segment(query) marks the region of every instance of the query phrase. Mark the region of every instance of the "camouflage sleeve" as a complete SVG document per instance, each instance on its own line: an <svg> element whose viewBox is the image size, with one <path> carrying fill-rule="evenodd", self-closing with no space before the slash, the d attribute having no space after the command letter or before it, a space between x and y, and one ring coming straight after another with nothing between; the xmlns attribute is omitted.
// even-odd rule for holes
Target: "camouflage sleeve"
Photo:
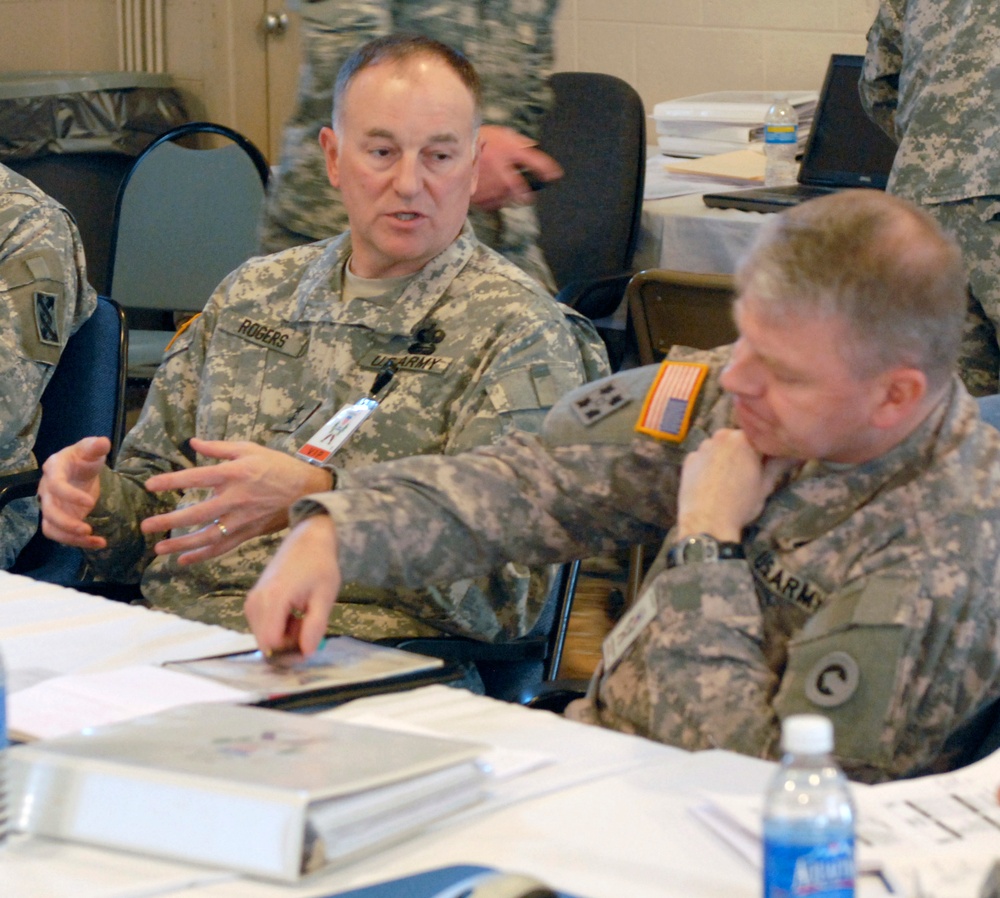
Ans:
<svg viewBox="0 0 1000 898"><path fill-rule="evenodd" d="M199 408L201 371L206 347L229 283L228 279L217 290L200 316L176 338L152 383L139 420L124 440L113 471L102 471L100 499L88 519L97 534L107 538L108 549L88 553L88 560L97 574L117 582L137 582L152 556L152 546L161 536L142 534L139 528L142 519L172 510L181 499L178 493L149 493L143 485L154 474L187 468L192 464L181 451L182 444L195 434L195 421Z"/></svg>
<svg viewBox="0 0 1000 898"><path fill-rule="evenodd" d="M661 571L644 591L640 600L611 635L624 641L619 658L605 656L605 667L598 670L587 697L571 706L569 716L693 750L717 747L761 757L774 757L781 726L772 703L780 682L764 656L764 634L760 606L747 561L731 561L687 566ZM635 634L629 644L627 634Z"/></svg>
<svg viewBox="0 0 1000 898"><path fill-rule="evenodd" d="M566 319L541 328L535 317L507 330L483 370L457 404L454 414L454 424L449 431L445 453L454 454L494 442L501 436L515 429L533 433L538 432L547 413L557 400L582 384L610 373L604 346L591 323L567 310Z"/></svg>
<svg viewBox="0 0 1000 898"><path fill-rule="evenodd" d="M867 34L868 44L859 87L862 104L870 118L895 142L899 141L895 125L895 116L898 103L899 75L901 69L903 40L902 29L906 0L882 0L877 15Z"/></svg>
<svg viewBox="0 0 1000 898"><path fill-rule="evenodd" d="M640 437L627 445L547 446L539 437L515 431L495 444L453 457L423 456L376 465L354 473L352 487L310 497L293 506L294 520L323 509L337 521L344 578L386 588L411 587L479 575L510 560L537 565L585 557L621 546L663 538L674 517L678 467L664 446Z"/></svg>
<svg viewBox="0 0 1000 898"><path fill-rule="evenodd" d="M55 203L17 190L0 194L0 402L0 473L12 473L34 469L36 465L32 451L41 417L40 399L69 337L92 314L97 298L87 281L83 250L79 235L68 213ZM8 568L37 528L38 514L35 498L13 501L0 515L0 568Z"/></svg>
<svg viewBox="0 0 1000 898"><path fill-rule="evenodd" d="M398 460L347 473L335 492L309 497L293 507L293 520L325 509L338 524L344 578L392 588L476 575L510 559L537 565L585 557L635 543L662 540L674 520L680 466L687 451L717 425L720 392L715 377L704 388L691 433L681 445L635 435L637 414L659 367L649 366L620 373L577 389L560 400L547 415L540 437L514 431L492 445L452 457L427 456ZM611 386L620 398L598 422L583 422L575 407L592 392L603 392Z"/></svg>
<svg viewBox="0 0 1000 898"><path fill-rule="evenodd" d="M69 336L91 315L97 301L94 292L86 280L82 243L69 215L58 206L11 194L0 205L0 382L0 469L11 471L33 467L29 456L40 411L39 400Z"/></svg>

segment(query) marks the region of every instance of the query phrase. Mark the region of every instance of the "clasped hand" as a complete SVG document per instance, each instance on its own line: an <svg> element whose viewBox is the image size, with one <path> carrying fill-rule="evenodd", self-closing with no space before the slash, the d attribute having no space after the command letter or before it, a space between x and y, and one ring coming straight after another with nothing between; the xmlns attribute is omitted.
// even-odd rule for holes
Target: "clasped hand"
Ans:
<svg viewBox="0 0 1000 898"><path fill-rule="evenodd" d="M685 458L682 469L678 499L678 537L682 538L699 533L706 533L722 541L739 541L744 527L761 515L766 500L782 478L800 463L796 459L766 458L753 449L742 430L724 429L716 432Z"/></svg>

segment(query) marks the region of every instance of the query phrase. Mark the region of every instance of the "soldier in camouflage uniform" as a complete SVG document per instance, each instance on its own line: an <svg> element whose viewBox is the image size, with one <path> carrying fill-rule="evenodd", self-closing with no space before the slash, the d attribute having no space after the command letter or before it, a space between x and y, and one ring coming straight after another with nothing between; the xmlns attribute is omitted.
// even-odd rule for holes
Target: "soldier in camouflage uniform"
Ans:
<svg viewBox="0 0 1000 898"><path fill-rule="evenodd" d="M995 4L984 0L883 0L868 36L868 48L861 81L861 98L871 118L899 144L887 190L920 204L957 238L963 252L971 290L969 315L959 369L973 396L998 392L1000 312L1000 104L1000 15Z"/></svg>
<svg viewBox="0 0 1000 898"><path fill-rule="evenodd" d="M96 303L95 293L87 282L83 248L75 224L67 211L28 180L0 164L0 473L7 474L36 469L32 451L41 418L40 399L69 336L91 315ZM12 501L0 514L0 568L9 568L38 526L37 500L31 498Z"/></svg>
<svg viewBox="0 0 1000 898"><path fill-rule="evenodd" d="M512 427L536 430L557 397L608 370L603 348L589 321L556 302L519 268L478 242L464 219L475 180L474 71L458 76L451 50L419 38L410 56L392 40L350 72L339 107L338 130L322 133L332 174L343 187L353 226L349 234L248 261L219 285L198 321L176 339L151 387L141 418L126 439L113 472L104 466L102 441L85 441L49 463L41 488L46 534L86 548L93 567L105 577L142 576L142 592L154 606L205 621L243 628L242 600L278 544L291 500L331 484L331 472L294 456L339 409L374 393L379 406L333 458L345 480L354 466L420 453L451 453L488 443ZM331 629L367 638L455 633L494 641L521 635L533 625L546 594L548 570L501 564L487 577L419 591L352 590L331 616ZM186 453L188 439L206 464L194 468ZM174 531L157 545L157 533Z"/></svg>
<svg viewBox="0 0 1000 898"><path fill-rule="evenodd" d="M559 166L534 147L541 115L551 101L547 81L553 61L552 23L559 0L346 0L301 0L298 6L302 22L303 57L296 108L285 128L277 171L269 183L261 227L261 251L270 252L342 233L347 228L347 216L338 194L326 178L323 154L317 139L321 128L329 123L332 86L339 67L349 53L366 40L396 31L427 35L460 50L477 66L484 88L484 152L480 185L473 199L471 218L478 238L507 257L551 289L551 275L536 244L538 225L526 183L516 169L524 165L546 181L559 176Z"/></svg>
<svg viewBox="0 0 1000 898"><path fill-rule="evenodd" d="M901 200L873 191L848 191L773 217L739 274L738 343L709 353L677 349L662 369L640 368L582 388L555 405L539 437L518 434L454 459L406 459L355 473L353 485L296 503L293 529L247 600L247 616L262 648L284 645L287 616L301 618L300 645L314 646L341 576L384 587L418 584L430 576L462 577L506 559L549 563L667 537L637 602L608 637L587 697L568 709L576 718L692 749L719 747L773 759L779 755L780 718L803 710L827 714L835 724L837 754L851 776L872 782L956 764L955 746L970 748L974 717L1000 695L1000 434L985 424L954 370L964 317L964 280L960 253L928 216Z"/></svg>

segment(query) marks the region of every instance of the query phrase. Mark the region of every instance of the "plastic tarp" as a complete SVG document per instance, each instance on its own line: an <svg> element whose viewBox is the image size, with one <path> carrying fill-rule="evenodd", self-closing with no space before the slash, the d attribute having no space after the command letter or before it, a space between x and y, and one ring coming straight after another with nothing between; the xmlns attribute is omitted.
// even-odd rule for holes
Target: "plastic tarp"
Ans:
<svg viewBox="0 0 1000 898"><path fill-rule="evenodd" d="M16 72L0 74L0 161L36 158L50 154L104 153L113 152L135 157L158 134L189 120L181 99L169 75L132 72Z"/></svg>

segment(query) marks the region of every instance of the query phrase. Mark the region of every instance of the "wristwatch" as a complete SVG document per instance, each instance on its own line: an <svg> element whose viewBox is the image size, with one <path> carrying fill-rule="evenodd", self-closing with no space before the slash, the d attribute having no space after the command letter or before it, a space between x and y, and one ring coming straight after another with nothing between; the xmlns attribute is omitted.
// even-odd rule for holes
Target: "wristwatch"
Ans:
<svg viewBox="0 0 1000 898"><path fill-rule="evenodd" d="M685 538L671 547L667 554L667 567L671 568L686 564L706 562L715 562L732 559L744 559L745 555L742 545L737 542L720 541L704 532Z"/></svg>

